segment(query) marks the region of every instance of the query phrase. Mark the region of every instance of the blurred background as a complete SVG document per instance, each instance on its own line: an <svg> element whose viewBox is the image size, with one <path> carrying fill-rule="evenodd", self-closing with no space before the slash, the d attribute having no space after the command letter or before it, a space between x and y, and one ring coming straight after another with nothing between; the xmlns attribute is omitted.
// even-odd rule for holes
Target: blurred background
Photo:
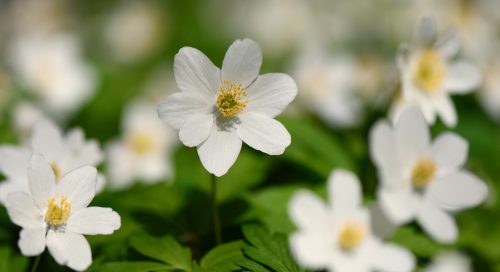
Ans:
<svg viewBox="0 0 500 272"><path fill-rule="evenodd" d="M107 187L92 203L116 209L122 217L122 229L111 236L89 237L95 261L90 271L114 271L108 263L148 260L148 256L132 238L139 235L171 236L190 249L193 259L199 261L213 245L209 206L209 176L201 166L195 150L179 145L176 133L156 118L155 106L168 94L178 91L173 76L173 60L180 47L189 46L202 50L219 68L229 45L237 38L251 38L261 45L264 57L261 73L284 72L293 76L299 87L299 96L279 118L291 133L292 143L283 156L271 157L245 147L233 168L220 181L220 197L225 242L242 239L241 225L251 222L263 225L271 232L289 234L294 228L287 216L287 201L297 188L309 188L324 196L326 178L333 168L342 167L355 171L361 178L367 204L373 202L377 183L376 171L368 155L367 134L376 120L386 117L399 95L399 74L394 60L400 43L411 41L416 25L422 16L434 16L441 34L450 29L459 30L461 41L460 56L479 66L483 76L482 86L470 95L453 97L459 116L458 126L454 130L470 141L468 167L489 184L490 192L487 202L480 207L456 215L460 229L460 239L453 245L439 245L428 238L414 225L403 226L388 238L407 247L418 257L420 267L425 267L434 256L450 251L458 251L470 261L474 271L500 271L500 205L497 198L500 187L500 126L500 2L493 0L392 0L355 1L307 0L238 0L128 1L0 0L0 144L27 145L33 125L45 118L53 120L66 131L75 127L82 127L87 138L97 140L106 156L99 168L106 176ZM33 261L21 256L17 247L18 228L10 222L5 209L0 207L0 271L27 271ZM39 271L67 271L66 267L59 267L46 252ZM158 138L146 140L149 145L137 144L138 133L146 128ZM144 156L153 149L158 167L141 166ZM439 122L431 128L434 135L449 129Z"/></svg>

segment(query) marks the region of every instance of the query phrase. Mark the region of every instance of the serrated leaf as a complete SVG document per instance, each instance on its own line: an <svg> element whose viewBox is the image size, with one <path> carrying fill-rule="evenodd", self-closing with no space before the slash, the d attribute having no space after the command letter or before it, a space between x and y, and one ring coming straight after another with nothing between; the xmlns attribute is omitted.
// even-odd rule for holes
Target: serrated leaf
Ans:
<svg viewBox="0 0 500 272"><path fill-rule="evenodd" d="M200 263L201 268L205 271L215 272L220 271L231 271L236 270L240 268L237 264L244 262L246 259L244 255L242 250L246 243L240 240L220 245L213 249L204 256Z"/></svg>
<svg viewBox="0 0 500 272"><path fill-rule="evenodd" d="M99 271L104 272L114 272L118 271L135 272L140 272L163 271L175 271L172 267L163 263L153 262L110 262L102 265Z"/></svg>
<svg viewBox="0 0 500 272"><path fill-rule="evenodd" d="M191 253L189 249L180 245L172 236L168 236L157 238L144 234L140 234L134 236L131 240L131 246L140 253L155 260L161 261L169 265L173 268L185 271L191 271L192 265Z"/></svg>
<svg viewBox="0 0 500 272"><path fill-rule="evenodd" d="M272 234L263 227L256 225L245 225L243 228L243 233L249 244L243 248L245 255L259 263L264 265L276 271L298 272L302 271L294 261L289 250L288 242L286 237L284 234L278 233Z"/></svg>

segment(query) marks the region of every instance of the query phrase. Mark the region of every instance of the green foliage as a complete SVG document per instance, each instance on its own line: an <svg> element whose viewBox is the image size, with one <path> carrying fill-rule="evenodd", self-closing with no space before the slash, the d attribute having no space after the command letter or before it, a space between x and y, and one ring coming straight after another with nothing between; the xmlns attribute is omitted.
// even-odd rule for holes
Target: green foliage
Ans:
<svg viewBox="0 0 500 272"><path fill-rule="evenodd" d="M136 250L143 255L164 263L170 266L170 270L191 271L192 264L191 253L189 249L180 245L173 237L169 236L158 238L143 234L134 235L134 236L131 240L131 246Z"/></svg>
<svg viewBox="0 0 500 272"><path fill-rule="evenodd" d="M424 233L416 231L410 227L401 227L396 230L391 240L405 247L412 252L417 256L422 257L426 257L428 258L434 256L443 251L444 247L438 244L427 237Z"/></svg>
<svg viewBox="0 0 500 272"><path fill-rule="evenodd" d="M289 249L287 237L283 234L279 233L272 234L263 227L256 225L245 225L243 228L243 233L249 244L243 247L243 251L249 258L267 267L270 271L274 271L281 272L279 271L297 272L304 271L297 266L292 257Z"/></svg>
<svg viewBox="0 0 500 272"><path fill-rule="evenodd" d="M238 265L246 262L247 260L243 253L243 248L245 245L245 241L239 240L220 245L208 252L203 258L200 263L202 271L207 272L230 271L234 271L242 268Z"/></svg>
<svg viewBox="0 0 500 272"><path fill-rule="evenodd" d="M0 247L0 272L21 272L26 270L28 266L28 259L21 256L13 252L12 252L10 248L5 246L1 246L3 247Z"/></svg>

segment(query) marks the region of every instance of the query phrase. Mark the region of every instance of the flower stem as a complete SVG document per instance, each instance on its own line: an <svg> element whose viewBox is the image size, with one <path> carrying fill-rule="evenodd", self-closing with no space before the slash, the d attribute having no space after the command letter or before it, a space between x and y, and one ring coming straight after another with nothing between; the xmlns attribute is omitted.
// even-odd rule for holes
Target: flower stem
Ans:
<svg viewBox="0 0 500 272"><path fill-rule="evenodd" d="M40 262L40 261L42 254L41 254L37 256L32 267L31 272L36 272L39 264Z"/></svg>
<svg viewBox="0 0 500 272"><path fill-rule="evenodd" d="M211 180L212 208L213 218L214 230L215 240L217 245L221 244L222 239L221 232L221 227L219 213L217 202L217 193L216 180L216 176L212 174L211 176Z"/></svg>

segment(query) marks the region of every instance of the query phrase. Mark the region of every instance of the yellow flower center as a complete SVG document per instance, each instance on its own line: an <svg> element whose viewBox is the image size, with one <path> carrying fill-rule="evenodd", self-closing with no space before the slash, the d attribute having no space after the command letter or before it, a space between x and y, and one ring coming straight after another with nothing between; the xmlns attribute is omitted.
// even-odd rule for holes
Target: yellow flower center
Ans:
<svg viewBox="0 0 500 272"><path fill-rule="evenodd" d="M60 169L56 163L55 162L51 162L50 165L55 177L56 182L60 180L61 176L61 174L62 174Z"/></svg>
<svg viewBox="0 0 500 272"><path fill-rule="evenodd" d="M345 224L340 233L338 238L338 242L341 248L348 251L352 250L359 246L363 241L366 235L366 231L365 231L364 227L359 224L350 222Z"/></svg>
<svg viewBox="0 0 500 272"><path fill-rule="evenodd" d="M434 161L427 159L423 158L425 159L420 159L415 165L413 168L411 176L411 180L414 187L418 189L425 188L423 187L427 186L432 179L436 171L436 165Z"/></svg>
<svg viewBox="0 0 500 272"><path fill-rule="evenodd" d="M445 63L443 59L439 53L433 50L428 49L422 52L419 57L417 61L416 69L414 75L414 81L417 87L429 93L433 93L439 90L443 83L446 73L446 67Z"/></svg>
<svg viewBox="0 0 500 272"><path fill-rule="evenodd" d="M45 219L46 223L53 227L57 227L62 225L66 223L69 217L71 210L71 204L67 200L64 196L60 198L60 202L56 203L54 196L50 198L47 204L47 209L45 213Z"/></svg>
<svg viewBox="0 0 500 272"><path fill-rule="evenodd" d="M156 145L154 139L150 133L142 132L136 132L138 133L133 133L133 135L128 139L128 143L130 147L133 151L134 152L140 155L143 155L149 153L154 150L154 149Z"/></svg>
<svg viewBox="0 0 500 272"><path fill-rule="evenodd" d="M244 101L242 97L248 96L241 84L231 83L224 79L223 85L219 89L219 95L217 96L216 105L220 112L224 117L230 117L234 116L245 108L246 108L248 101Z"/></svg>

